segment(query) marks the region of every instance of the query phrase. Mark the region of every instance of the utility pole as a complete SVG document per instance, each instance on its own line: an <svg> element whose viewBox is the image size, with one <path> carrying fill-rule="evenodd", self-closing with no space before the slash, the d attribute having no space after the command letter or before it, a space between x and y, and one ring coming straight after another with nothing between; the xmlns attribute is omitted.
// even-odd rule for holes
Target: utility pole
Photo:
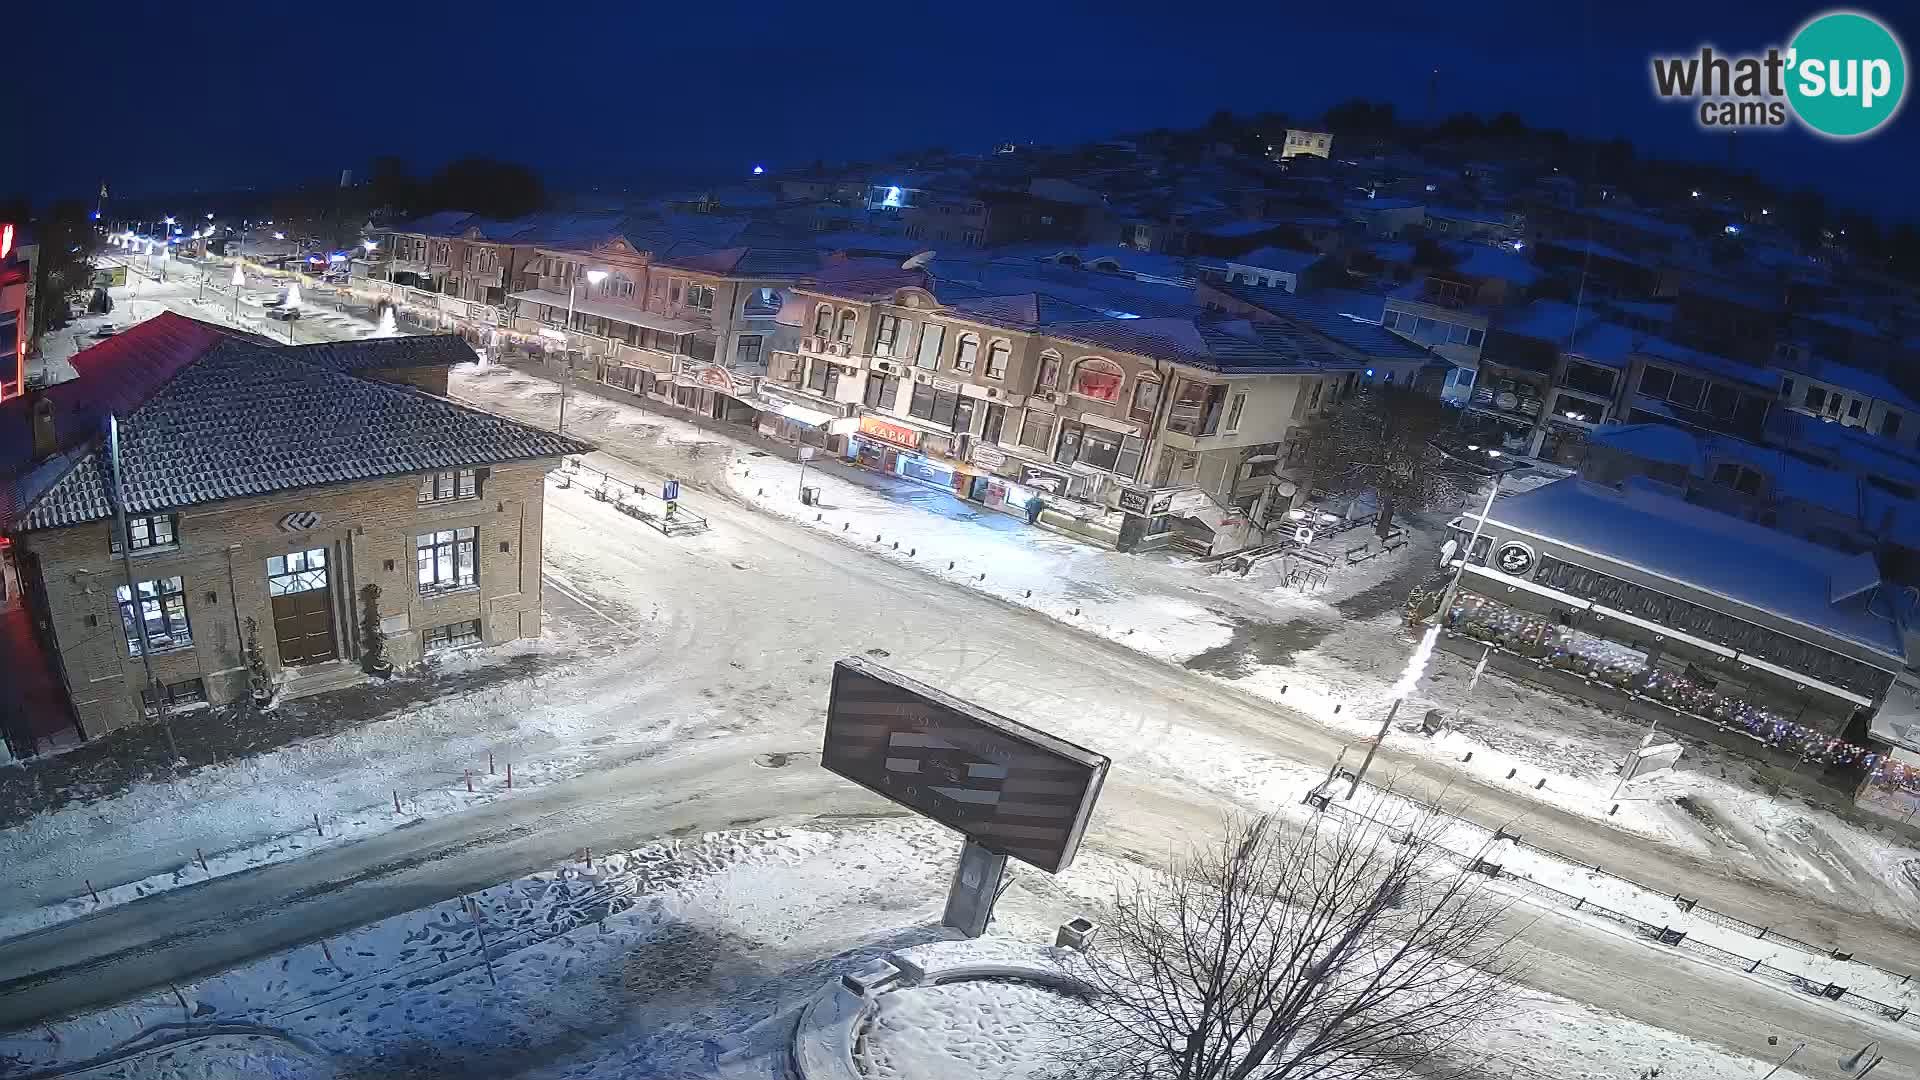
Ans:
<svg viewBox="0 0 1920 1080"><path fill-rule="evenodd" d="M1347 796L1348 801L1354 797L1377 751L1387 735L1403 699L1395 698L1376 736L1370 743L1363 761L1350 786Z"/></svg>

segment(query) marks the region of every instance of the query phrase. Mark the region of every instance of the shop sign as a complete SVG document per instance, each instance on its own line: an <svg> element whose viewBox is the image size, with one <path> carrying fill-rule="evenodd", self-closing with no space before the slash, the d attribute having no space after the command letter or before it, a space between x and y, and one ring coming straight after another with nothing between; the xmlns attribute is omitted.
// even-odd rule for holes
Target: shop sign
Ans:
<svg viewBox="0 0 1920 1080"><path fill-rule="evenodd" d="M1119 492L1118 507L1122 512L1139 516L1148 516L1152 493L1144 489L1134 488L1124 488Z"/></svg>
<svg viewBox="0 0 1920 1080"><path fill-rule="evenodd" d="M943 379L938 377L932 377L931 384L936 391L943 392L958 392L960 389L960 385L957 381Z"/></svg>
<svg viewBox="0 0 1920 1080"><path fill-rule="evenodd" d="M1173 492L1165 491L1157 495L1152 501L1148 516L1162 516L1170 512L1173 500Z"/></svg>
<svg viewBox="0 0 1920 1080"><path fill-rule="evenodd" d="M538 328L538 335L545 340L552 341L563 345L567 343L567 335L563 331L550 327L543 326Z"/></svg>
<svg viewBox="0 0 1920 1080"><path fill-rule="evenodd" d="M732 396L739 396L740 392L732 373L725 368L717 365L703 364L692 370L698 385L717 390Z"/></svg>
<svg viewBox="0 0 1920 1080"><path fill-rule="evenodd" d="M1058 495L1068 490L1071 478L1065 474L1029 465L1023 467L1020 483L1049 495Z"/></svg>
<svg viewBox="0 0 1920 1080"><path fill-rule="evenodd" d="M903 425L893 423L871 416L862 416L859 420L859 433L909 449L918 449L920 434L917 430Z"/></svg>
<svg viewBox="0 0 1920 1080"><path fill-rule="evenodd" d="M976 445L972 453L972 457L975 463L988 468L997 468L1005 465L1008 455L997 449L982 445Z"/></svg>
<svg viewBox="0 0 1920 1080"><path fill-rule="evenodd" d="M1496 565L1500 571L1511 576L1524 577L1532 570L1536 559L1535 553L1527 544L1517 541L1507 541L1496 548L1495 559Z"/></svg>

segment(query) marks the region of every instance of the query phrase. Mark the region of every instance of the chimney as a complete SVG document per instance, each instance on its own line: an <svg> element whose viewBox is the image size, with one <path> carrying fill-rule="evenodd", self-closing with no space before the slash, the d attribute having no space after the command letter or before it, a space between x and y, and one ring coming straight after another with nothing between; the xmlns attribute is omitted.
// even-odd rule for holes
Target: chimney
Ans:
<svg viewBox="0 0 1920 1080"><path fill-rule="evenodd" d="M47 458L57 452L58 448L54 403L42 393L32 404L32 434L33 456L35 460Z"/></svg>

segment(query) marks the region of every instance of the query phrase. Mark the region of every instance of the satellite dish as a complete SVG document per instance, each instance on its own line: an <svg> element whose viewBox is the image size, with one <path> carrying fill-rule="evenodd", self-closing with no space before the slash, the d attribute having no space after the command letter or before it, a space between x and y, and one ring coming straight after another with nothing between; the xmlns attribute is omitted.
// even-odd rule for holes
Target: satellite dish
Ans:
<svg viewBox="0 0 1920 1080"><path fill-rule="evenodd" d="M933 250L929 250L912 255L902 263L901 270L912 270L921 269L928 265L935 257L937 253Z"/></svg>

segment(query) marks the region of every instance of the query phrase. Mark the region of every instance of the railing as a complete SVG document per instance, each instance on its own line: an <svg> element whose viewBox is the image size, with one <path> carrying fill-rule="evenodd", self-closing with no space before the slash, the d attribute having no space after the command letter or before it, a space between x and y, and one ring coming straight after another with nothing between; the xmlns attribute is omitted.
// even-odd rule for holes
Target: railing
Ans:
<svg viewBox="0 0 1920 1080"><path fill-rule="evenodd" d="M649 525L670 537L705 531L710 527L707 519L685 510L677 499L670 502L638 485L586 465L577 458L566 458L556 476L556 482L563 488L578 487L600 501L612 503L616 509Z"/></svg>

